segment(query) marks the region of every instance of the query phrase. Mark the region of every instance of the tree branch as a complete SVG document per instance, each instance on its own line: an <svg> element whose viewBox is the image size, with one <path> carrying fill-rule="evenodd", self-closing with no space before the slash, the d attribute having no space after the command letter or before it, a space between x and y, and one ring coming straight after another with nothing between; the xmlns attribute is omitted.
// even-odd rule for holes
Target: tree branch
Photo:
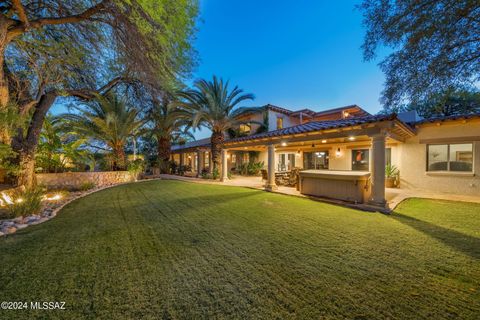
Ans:
<svg viewBox="0 0 480 320"><path fill-rule="evenodd" d="M62 17L48 18L43 18L31 21L30 25L34 28L39 28L46 25L54 25L72 23L77 23L90 18L92 16L101 11L105 8L105 3L102 1L96 5L86 10L80 14Z"/></svg>
<svg viewBox="0 0 480 320"><path fill-rule="evenodd" d="M105 2L107 1L103 1L79 14L62 17L58 17L42 18L30 21L26 20L30 28L38 29L46 25L55 25L71 23L77 23L86 20L90 18L94 15L102 11L105 7ZM7 42L11 41L12 39L25 33L28 28L23 21L17 21L16 26L9 29L7 36ZM17 2L23 9L23 5L21 5L20 0L14 0L13 3ZM12 21L16 20L11 19ZM19 12L19 16L21 15Z"/></svg>
<svg viewBox="0 0 480 320"><path fill-rule="evenodd" d="M79 89L65 90L68 95L77 97L84 100L90 100L94 99L96 95L103 94L107 93L109 91L122 82L126 81L127 79L128 78L120 77L116 77L111 80L103 86L95 90L93 89Z"/></svg>
<svg viewBox="0 0 480 320"><path fill-rule="evenodd" d="M21 0L12 0L12 5L14 9L18 14L19 17L21 21L24 25L25 29L28 29L29 27L29 21L24 7L21 2Z"/></svg>

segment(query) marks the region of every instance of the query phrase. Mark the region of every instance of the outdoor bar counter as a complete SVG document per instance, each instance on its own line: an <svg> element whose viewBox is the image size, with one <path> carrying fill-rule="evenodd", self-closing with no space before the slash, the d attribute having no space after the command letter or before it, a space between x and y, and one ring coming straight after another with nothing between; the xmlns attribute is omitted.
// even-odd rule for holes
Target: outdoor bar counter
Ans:
<svg viewBox="0 0 480 320"><path fill-rule="evenodd" d="M371 192L370 183L370 172L360 171L345 171L323 170L307 170L303 171L300 171L300 191L302 194L341 200L357 203L362 203L367 202Z"/></svg>

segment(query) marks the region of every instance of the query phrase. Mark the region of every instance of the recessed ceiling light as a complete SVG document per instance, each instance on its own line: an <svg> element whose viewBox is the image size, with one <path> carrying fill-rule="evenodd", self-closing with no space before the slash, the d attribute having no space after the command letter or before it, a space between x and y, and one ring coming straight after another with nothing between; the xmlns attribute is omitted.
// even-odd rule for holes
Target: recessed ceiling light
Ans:
<svg viewBox="0 0 480 320"><path fill-rule="evenodd" d="M320 141L323 143L326 143L328 141L324 139L325 140Z"/></svg>
<svg viewBox="0 0 480 320"><path fill-rule="evenodd" d="M283 147L287 146L287 143L286 142L282 142L281 145Z"/></svg>
<svg viewBox="0 0 480 320"><path fill-rule="evenodd" d="M348 139L351 141L354 141L355 139L355 137L354 136L350 136Z"/></svg>

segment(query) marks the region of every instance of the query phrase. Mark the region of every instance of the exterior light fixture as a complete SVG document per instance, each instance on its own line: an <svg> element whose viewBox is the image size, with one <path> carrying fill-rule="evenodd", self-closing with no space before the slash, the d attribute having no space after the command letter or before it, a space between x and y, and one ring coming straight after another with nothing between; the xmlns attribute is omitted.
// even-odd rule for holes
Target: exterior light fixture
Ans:
<svg viewBox="0 0 480 320"><path fill-rule="evenodd" d="M355 137L354 136L350 136L348 139L351 141L354 141L355 139Z"/></svg>
<svg viewBox="0 0 480 320"><path fill-rule="evenodd" d="M320 142L325 143L328 141L325 139Z"/></svg>
<svg viewBox="0 0 480 320"><path fill-rule="evenodd" d="M286 142L282 142L281 145L283 147L287 146L287 143Z"/></svg>
<svg viewBox="0 0 480 320"><path fill-rule="evenodd" d="M341 156L341 151L339 147L336 152L336 156L339 157Z"/></svg>

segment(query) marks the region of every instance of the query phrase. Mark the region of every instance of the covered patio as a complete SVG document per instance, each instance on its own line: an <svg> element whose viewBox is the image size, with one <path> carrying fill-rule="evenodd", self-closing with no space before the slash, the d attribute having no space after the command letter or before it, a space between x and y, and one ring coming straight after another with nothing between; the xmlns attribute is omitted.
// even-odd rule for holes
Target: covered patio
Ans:
<svg viewBox="0 0 480 320"><path fill-rule="evenodd" d="M266 180L263 185L266 190L275 191L279 188L274 178L283 172L290 172L295 169L299 169L298 193L308 196L315 196L360 203L383 208L387 203L387 197L385 185L385 167L388 162L392 162L395 146L405 141L405 139L414 135L414 130L397 119L395 115L382 115L344 120L306 123L301 125L264 133L229 140L225 142L222 154L222 165L221 180L227 182L232 155L240 151L255 151L260 154L259 158L264 162L267 169ZM364 195L359 198L350 194L357 189ZM257 184L260 178L251 179L252 183Z"/></svg>

